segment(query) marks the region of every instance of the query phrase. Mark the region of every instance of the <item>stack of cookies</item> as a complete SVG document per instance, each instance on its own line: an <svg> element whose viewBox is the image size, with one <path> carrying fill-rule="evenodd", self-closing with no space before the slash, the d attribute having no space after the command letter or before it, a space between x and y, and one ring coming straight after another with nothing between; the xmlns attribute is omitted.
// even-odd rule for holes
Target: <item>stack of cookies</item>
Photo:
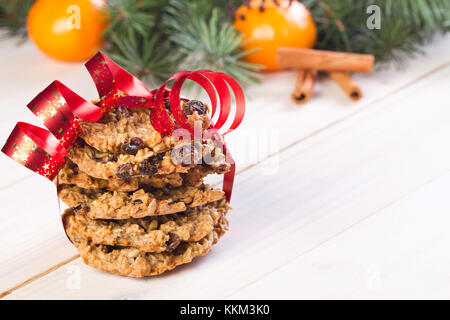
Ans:
<svg viewBox="0 0 450 320"><path fill-rule="evenodd" d="M94 123L80 121L82 132L75 145L70 149L67 160L57 179L58 195L70 208L64 212L63 222L66 233L78 250L85 263L97 269L125 276L140 277L158 275L179 265L190 262L193 258L207 254L227 229L228 223L225 216L229 207L223 192L204 183L203 178L211 173L223 174L230 169L222 150L213 138L194 141L183 140L177 141L172 137L162 135L153 128L150 121L150 110L146 108L114 108L99 121ZM195 100L182 100L182 110L189 122L199 124L205 131L210 125L206 104Z"/></svg>

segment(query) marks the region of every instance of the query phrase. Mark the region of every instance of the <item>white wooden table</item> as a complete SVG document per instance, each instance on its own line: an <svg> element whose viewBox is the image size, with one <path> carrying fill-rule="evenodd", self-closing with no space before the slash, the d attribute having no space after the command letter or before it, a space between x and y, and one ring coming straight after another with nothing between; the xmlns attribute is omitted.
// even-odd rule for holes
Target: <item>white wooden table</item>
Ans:
<svg viewBox="0 0 450 320"><path fill-rule="evenodd" d="M400 70L394 68L356 77L365 97L356 103L347 99L332 80L322 80L312 100L302 107L294 105L289 98L295 79L295 71L266 75L263 85L247 88L248 110L243 125L228 137L230 147L237 159L238 169L230 214L231 230L214 248L211 254L161 276L145 279L130 279L103 273L86 266L76 256L77 252L66 238L59 221L55 187L50 182L20 166L2 154L0 158L0 295L6 299L58 299L75 298L139 299L218 298L232 299L259 298L450 298L450 54L450 38L438 37L423 48L427 54L416 58ZM1 40L0 45L0 95L3 101L0 116L0 142L2 146L17 120L39 124L25 106L34 96L54 79L58 79L86 98L96 97L95 88L87 72L80 64L62 64L46 58L29 43L16 48L14 40Z"/></svg>

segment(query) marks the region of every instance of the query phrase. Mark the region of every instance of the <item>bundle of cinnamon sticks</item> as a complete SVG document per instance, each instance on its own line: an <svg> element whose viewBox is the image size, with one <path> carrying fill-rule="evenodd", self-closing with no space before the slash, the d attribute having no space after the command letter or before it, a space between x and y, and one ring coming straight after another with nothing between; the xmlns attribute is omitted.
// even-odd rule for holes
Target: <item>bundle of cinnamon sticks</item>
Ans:
<svg viewBox="0 0 450 320"><path fill-rule="evenodd" d="M313 93L318 72L326 72L342 89L349 98L355 101L362 97L362 92L359 86L351 76L349 72L371 73L374 63L374 56L369 54L360 54L309 49L285 48L279 48L277 58L278 67L283 69L289 68L298 70L297 81L292 96L293 101L298 104L304 103L310 99Z"/></svg>

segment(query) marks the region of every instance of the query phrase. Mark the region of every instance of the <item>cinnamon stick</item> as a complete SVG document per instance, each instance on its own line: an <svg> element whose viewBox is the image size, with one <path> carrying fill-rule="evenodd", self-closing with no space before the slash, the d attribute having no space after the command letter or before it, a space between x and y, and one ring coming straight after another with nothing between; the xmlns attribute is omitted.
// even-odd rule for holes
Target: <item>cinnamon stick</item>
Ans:
<svg viewBox="0 0 450 320"><path fill-rule="evenodd" d="M374 56L369 54L360 54L309 49L285 48L279 48L277 52L277 66L282 69L286 68L305 69L328 71L356 72L369 73L372 71L374 60Z"/></svg>
<svg viewBox="0 0 450 320"><path fill-rule="evenodd" d="M298 104L302 104L308 101L311 97L313 93L316 79L317 75L317 70L299 70L297 76L297 80L296 85L292 94L292 98L294 102Z"/></svg>
<svg viewBox="0 0 450 320"><path fill-rule="evenodd" d="M345 72L329 72L329 76L339 85L349 98L355 101L359 100L362 96L362 92L360 88L353 78L351 77L349 73Z"/></svg>

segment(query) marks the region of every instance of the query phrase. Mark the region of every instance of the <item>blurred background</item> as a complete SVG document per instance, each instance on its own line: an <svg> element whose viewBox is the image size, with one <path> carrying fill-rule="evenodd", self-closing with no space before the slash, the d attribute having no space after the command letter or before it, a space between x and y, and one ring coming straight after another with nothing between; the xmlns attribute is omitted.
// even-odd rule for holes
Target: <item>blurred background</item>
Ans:
<svg viewBox="0 0 450 320"><path fill-rule="evenodd" d="M0 0L0 94L2 101L0 120L0 143L4 142L18 120L43 126L25 106L56 78L86 99L95 99L99 95L83 64L100 49L152 89L179 70L211 69L228 73L243 85L248 99L245 119L239 129L227 136L227 143L237 163L237 172L233 194L230 233L208 258L179 272L147 281L110 277L84 266L62 230L54 185L4 156L0 157L1 168L0 197L2 220L0 227L0 297L17 298L161 298L274 298L449 298L450 292L448 243L450 219L450 150L447 146L450 135L450 107L448 97L450 73L450 0L260 0L250 1L228 0ZM77 291L66 287L70 270L82 270L82 287Z"/></svg>
<svg viewBox="0 0 450 320"><path fill-rule="evenodd" d="M296 0L112 0L0 0L0 27L3 37L13 37L18 45L29 37L42 53L54 59L71 62L87 60L100 48L130 72L152 85L156 85L178 70L203 68L226 72L243 83L254 84L261 80L260 72L264 70L277 70L276 56L278 47L309 48L346 52L374 54L377 66L389 62L401 63L420 52L419 46L427 41L437 32L444 33L450 30L450 2L446 0L411 0L407 1L377 0L305 0L300 2Z"/></svg>

